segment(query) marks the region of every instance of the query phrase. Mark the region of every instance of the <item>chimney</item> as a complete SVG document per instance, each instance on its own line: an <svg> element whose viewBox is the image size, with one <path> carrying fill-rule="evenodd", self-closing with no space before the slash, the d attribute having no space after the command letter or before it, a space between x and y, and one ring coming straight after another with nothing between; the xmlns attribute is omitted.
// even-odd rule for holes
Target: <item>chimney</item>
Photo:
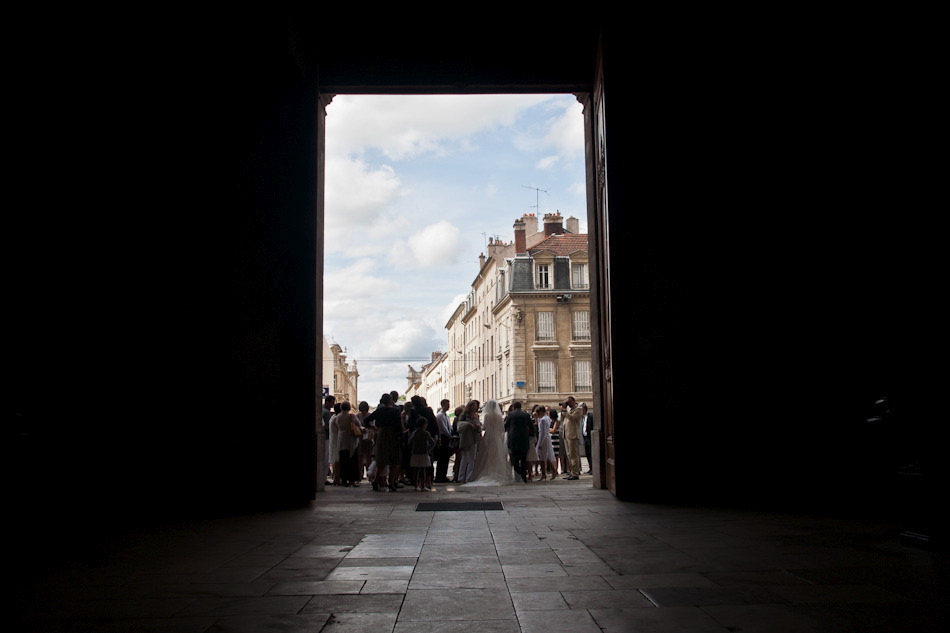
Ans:
<svg viewBox="0 0 950 633"><path fill-rule="evenodd" d="M526 237L529 238L534 234L538 233L538 219L536 215L532 213L523 213L522 220L526 226Z"/></svg>
<svg viewBox="0 0 950 633"><path fill-rule="evenodd" d="M579 222L578 218L571 216L566 221L566 229L569 233L576 234L580 234L579 226Z"/></svg>
<svg viewBox="0 0 950 633"><path fill-rule="evenodd" d="M514 236L515 252L516 254L527 253L526 237L525 232L525 223L523 219L517 219L514 224Z"/></svg>
<svg viewBox="0 0 950 633"><path fill-rule="evenodd" d="M544 215L544 233L545 237L552 235L563 233L562 218L559 212L555 213L549 213Z"/></svg>
<svg viewBox="0 0 950 633"><path fill-rule="evenodd" d="M480 270L485 266L486 258L484 254L485 253L480 253L479 258L479 270Z"/></svg>

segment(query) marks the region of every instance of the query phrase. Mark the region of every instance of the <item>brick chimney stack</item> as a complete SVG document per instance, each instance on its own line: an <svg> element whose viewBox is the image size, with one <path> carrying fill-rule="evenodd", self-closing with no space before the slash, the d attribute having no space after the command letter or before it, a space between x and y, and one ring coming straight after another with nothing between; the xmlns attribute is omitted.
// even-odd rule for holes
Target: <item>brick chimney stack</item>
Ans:
<svg viewBox="0 0 950 633"><path fill-rule="evenodd" d="M580 234L579 222L578 218L571 216L566 221L566 227L567 231L573 234Z"/></svg>
<svg viewBox="0 0 950 633"><path fill-rule="evenodd" d="M525 232L525 223L523 219L517 219L514 224L514 235L515 253L518 254L527 253L526 237Z"/></svg>
<svg viewBox="0 0 950 633"><path fill-rule="evenodd" d="M562 217L559 212L557 213L549 213L544 215L544 233L545 237L552 235L564 233L562 222Z"/></svg>

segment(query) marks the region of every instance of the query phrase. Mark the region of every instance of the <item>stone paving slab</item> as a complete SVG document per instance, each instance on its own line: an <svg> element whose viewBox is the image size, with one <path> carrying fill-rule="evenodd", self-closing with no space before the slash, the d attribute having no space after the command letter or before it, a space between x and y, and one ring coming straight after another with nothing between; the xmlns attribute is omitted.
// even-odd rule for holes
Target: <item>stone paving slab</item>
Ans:
<svg viewBox="0 0 950 633"><path fill-rule="evenodd" d="M451 620L472 621L495 620L512 620L516 615L507 589L472 589L458 588L449 592L438 590L410 590L406 593L405 600L399 614L399 621L442 621Z"/></svg>
<svg viewBox="0 0 950 633"><path fill-rule="evenodd" d="M453 574L440 571L431 573L416 571L413 575L409 585L410 589L454 589L459 588L482 589L505 589L509 587L502 572L472 572Z"/></svg>

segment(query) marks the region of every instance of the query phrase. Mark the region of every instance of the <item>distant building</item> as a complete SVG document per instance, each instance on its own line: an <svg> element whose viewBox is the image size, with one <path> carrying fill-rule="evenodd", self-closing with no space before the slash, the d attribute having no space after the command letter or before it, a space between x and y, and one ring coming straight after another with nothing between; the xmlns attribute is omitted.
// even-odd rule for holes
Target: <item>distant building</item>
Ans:
<svg viewBox="0 0 950 633"><path fill-rule="evenodd" d="M347 362L346 351L337 343L328 344L324 337L323 344L323 369L324 383L322 393L328 393L335 396L336 402L349 401L355 408L358 403L358 380L359 374L356 361L352 361L352 365Z"/></svg>
<svg viewBox="0 0 950 633"><path fill-rule="evenodd" d="M407 386L405 390L405 398L408 400L417 395L426 395L421 391L422 383L422 372L415 369L410 365L408 365L407 382Z"/></svg>
<svg viewBox="0 0 950 633"><path fill-rule="evenodd" d="M431 356L432 360L417 370L410 365L408 366L407 383L405 394L407 400L416 395L422 396L433 409L438 409L439 404L444 397L444 377L443 370L445 366L443 362L446 354L442 352L433 352Z"/></svg>
<svg viewBox="0 0 950 633"><path fill-rule="evenodd" d="M577 218L568 218L566 229L560 213L545 214L543 231L537 231L537 217L527 214L514 222L514 241L509 243L492 240L488 245L488 257L481 255L479 272L472 284L472 291L447 322L448 348L444 358L443 382L454 407L475 398L483 403L494 398L504 407L517 399L524 403L554 405L571 395L594 407L591 353L588 235L579 233Z"/></svg>

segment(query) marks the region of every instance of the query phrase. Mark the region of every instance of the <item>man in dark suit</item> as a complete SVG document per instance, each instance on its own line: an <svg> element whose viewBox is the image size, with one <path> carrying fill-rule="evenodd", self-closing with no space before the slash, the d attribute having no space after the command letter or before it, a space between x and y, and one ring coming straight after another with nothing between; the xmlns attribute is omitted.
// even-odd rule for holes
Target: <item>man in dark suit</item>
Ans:
<svg viewBox="0 0 950 633"><path fill-rule="evenodd" d="M527 483L527 455L529 447L529 436L531 421L530 415L522 409L520 401L514 401L506 422L508 429L508 448L510 453L512 466L516 473Z"/></svg>
<svg viewBox="0 0 950 633"><path fill-rule="evenodd" d="M582 415L581 421L582 435L586 458L588 465L588 470L586 474L592 474L591 444L591 431L593 428L593 414L589 412L586 403L581 403Z"/></svg>
<svg viewBox="0 0 950 633"><path fill-rule="evenodd" d="M438 444L437 443L436 458L437 466L434 481L436 483L448 483L447 470L449 461L454 451L451 445L452 428L449 419L449 409L450 403L448 399L441 400L441 407L436 415Z"/></svg>

